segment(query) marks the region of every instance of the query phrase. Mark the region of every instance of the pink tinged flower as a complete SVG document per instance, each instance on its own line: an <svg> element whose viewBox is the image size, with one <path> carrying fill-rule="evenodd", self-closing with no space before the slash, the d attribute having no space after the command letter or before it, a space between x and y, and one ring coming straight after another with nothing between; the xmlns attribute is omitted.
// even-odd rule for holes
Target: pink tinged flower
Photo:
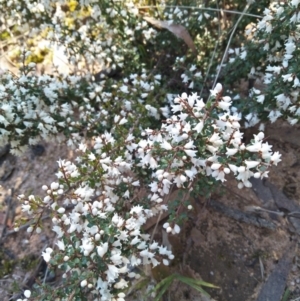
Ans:
<svg viewBox="0 0 300 301"><path fill-rule="evenodd" d="M108 243L106 242L104 243L102 243L101 246L97 246L97 252L100 257L103 257L106 253L108 250Z"/></svg>

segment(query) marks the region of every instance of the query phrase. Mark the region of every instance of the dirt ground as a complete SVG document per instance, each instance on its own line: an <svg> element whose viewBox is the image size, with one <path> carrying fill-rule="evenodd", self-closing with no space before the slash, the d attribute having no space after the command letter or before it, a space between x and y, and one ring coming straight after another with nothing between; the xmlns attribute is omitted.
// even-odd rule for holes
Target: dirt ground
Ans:
<svg viewBox="0 0 300 301"><path fill-rule="evenodd" d="M300 220L300 145L299 126L292 127L285 123L280 122L266 127L266 136L271 145L282 154L282 162L270 172L267 181L254 181L251 189L238 190L234 180L230 179L208 200L199 197L193 200L194 211L190 213L189 220L185 225L180 236L167 236L159 226L154 236L170 246L177 257L168 271L156 270L153 275L157 278L174 271L183 275L204 280L217 285L220 289L207 289L208 297L177 281L164 296L164 300L187 301L289 301L300 300L300 250L299 246ZM13 233L13 222L20 217L20 205L17 200L17 195L24 193L42 195L41 185L50 183L54 180L57 169L56 161L60 158L69 158L73 156L63 145L45 143L42 147L28 151L23 158L16 158L8 154L4 148L0 152L0 231L0 295L2 301L15 300L19 294L11 292L19 288L24 289L33 284L35 278L41 277L55 284L56 276L49 273L41 259L41 253L46 247L54 245L54 237L49 219L44 219L44 231L40 234L35 234L30 238L25 226L17 233ZM143 300L138 293L130 299ZM290 296L283 299L283 293Z"/></svg>

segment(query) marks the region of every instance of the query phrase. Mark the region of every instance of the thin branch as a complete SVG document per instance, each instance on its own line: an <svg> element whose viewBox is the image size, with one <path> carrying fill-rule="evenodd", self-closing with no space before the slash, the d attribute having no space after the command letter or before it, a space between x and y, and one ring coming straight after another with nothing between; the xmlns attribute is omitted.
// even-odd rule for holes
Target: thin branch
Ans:
<svg viewBox="0 0 300 301"><path fill-rule="evenodd" d="M220 15L220 14L218 11L218 20L219 18L218 27L218 39L216 41L213 53L210 59L209 65L207 69L207 70L200 93L200 98L202 97L203 89L209 75L212 64L216 54L217 48L218 47L221 35ZM223 11L222 9L219 11Z"/></svg>
<svg viewBox="0 0 300 301"><path fill-rule="evenodd" d="M251 5L247 4L244 9L242 13L238 19L231 33L230 37L223 55L222 60L213 84L212 88L214 88L216 84L222 68L222 66L224 62L227 55L228 49L229 51L230 44L232 40L238 25L241 20L246 14L246 12L250 6Z"/></svg>
<svg viewBox="0 0 300 301"><path fill-rule="evenodd" d="M211 11L220 12L221 10L224 12L233 14L237 14L243 16L247 16L251 17L258 18L262 19L263 17L262 16L243 12L230 10L213 8L202 7L190 6L178 5L180 6L172 5L160 5L163 6L165 8L174 8L178 7L186 9L201 10ZM138 6L138 10L139 9L155 8L158 6L154 5L151 5L147 6Z"/></svg>

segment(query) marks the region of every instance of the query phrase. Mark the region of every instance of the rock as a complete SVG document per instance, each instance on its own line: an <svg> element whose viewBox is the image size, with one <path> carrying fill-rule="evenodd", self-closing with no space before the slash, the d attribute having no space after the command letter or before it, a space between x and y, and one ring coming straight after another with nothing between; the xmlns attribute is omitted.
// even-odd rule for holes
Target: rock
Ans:
<svg viewBox="0 0 300 301"><path fill-rule="evenodd" d="M277 301L281 301L281 298L284 293L286 285L287 278L291 268L294 255L293 251L295 246L294 245L290 245L285 252L272 272L263 286L256 301L264 301L268 300ZM293 286L296 283L293 281Z"/></svg>

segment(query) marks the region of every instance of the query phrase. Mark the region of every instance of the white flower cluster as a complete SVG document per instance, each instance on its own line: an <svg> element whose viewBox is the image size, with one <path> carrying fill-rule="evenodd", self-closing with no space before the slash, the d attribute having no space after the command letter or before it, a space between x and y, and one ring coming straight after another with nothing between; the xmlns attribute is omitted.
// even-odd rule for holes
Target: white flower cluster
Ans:
<svg viewBox="0 0 300 301"><path fill-rule="evenodd" d="M300 33L298 24L300 19L300 15L298 11L298 1L285 1L280 3L272 2L269 8L265 8L263 17L256 25L252 25L247 28L246 33L249 37L249 46L244 46L244 51L240 54L240 49L236 49L230 53L235 53L236 57L231 57L229 62L233 64L238 56L242 59L247 61L251 64L253 53L255 47L263 51L264 58L259 61L264 63L261 66L254 62L251 70L248 70L250 77L254 79L259 78L265 87L253 89L251 96L256 103L252 103L251 113L246 118L249 126L255 125L263 118L275 122L278 118L282 117L288 121L292 126L300 121L300 105L299 101L300 81L298 71L299 41ZM242 56L243 52L247 55Z"/></svg>
<svg viewBox="0 0 300 301"><path fill-rule="evenodd" d="M58 99L63 90L66 94L71 84L79 96L82 92L76 90L76 86L81 79L81 77L71 76L62 80L45 75L39 77L32 75L22 75L17 79L7 72L1 75L0 84L0 98L1 102L0 109L1 114L0 117L0 142L2 146L9 142L11 146L11 152L16 155L22 154L26 149L28 144L33 145L37 144L42 137L46 141L55 135L58 140L57 134L70 125L71 128L74 114L72 104L62 103ZM59 114L60 116L59 120L53 119Z"/></svg>
<svg viewBox="0 0 300 301"><path fill-rule="evenodd" d="M176 184L177 188L184 187L191 188L194 178L199 175L211 176L217 180L225 181L225 175L233 172L239 182L238 186L242 188L243 186L250 187L249 178L253 176L262 178L267 176L267 170L270 165L277 165L281 156L278 152L272 153L270 144L263 142L264 136L262 132L255 136L250 145L245 145L242 141L243 134L240 132L239 115L230 113L231 99L227 96L221 97L222 86L219 83L211 93L218 98L212 106L221 111L216 119L209 118L210 111L202 100L195 94L188 96L184 93L181 97L175 98L172 108L174 115L165 121L160 131L147 129L144 133L148 136L148 140L142 140L138 143L137 152L140 159L140 165L144 167L148 165L154 170L153 176L156 180L151 183L152 199L160 202L166 193L167 195L172 184ZM168 170L160 169L160 160L173 157L169 164ZM195 145L197 139L206 140L205 145L200 152ZM154 151L158 145L161 150L158 158ZM245 158L240 164L236 163L238 157ZM226 158L222 164L222 157Z"/></svg>
<svg viewBox="0 0 300 301"><path fill-rule="evenodd" d="M158 32L143 20L133 3L106 0L102 2L90 0L80 0L77 4L51 0L27 1L24 10L17 0L0 2L1 11L6 11L7 22L1 26L7 31L16 22L20 31L29 29L24 24L36 27L24 36L42 36L47 47L62 51L70 67L66 72L54 72L53 76L36 74L36 63L27 62L32 53L21 49L21 73L14 76L7 72L0 74L0 144L10 143L12 153L18 155L23 153L27 145L34 145L41 139L64 139L58 134L63 133L69 138L67 145L71 147L79 144L78 151L81 155L73 162L59 159L58 181L43 186L46 196L41 199L31 195L27 197L20 195L19 200L23 202L22 211L35 221L26 231L41 233L41 216L47 208L52 214L53 231L57 235L56 248L46 248L42 253L42 257L48 264L62 269L65 283L53 293L69 299L73 286L82 293L90 293L97 301L121 301L125 299L125 291L131 280L139 277L139 272L135 268L142 265L156 266L161 263L167 266L174 257L170 250L154 241L143 230L148 219L169 209L169 196L173 189L181 189L188 195L202 178L224 182L228 174L233 173L238 182L238 188L251 186L250 177L262 178L268 176L268 168L281 161L279 152L273 153L270 145L264 141L264 133L258 133L248 146L244 144L239 122L241 117L231 109L232 99L223 95L223 86L217 83L206 103L195 93L191 95L183 93L175 98L161 88L164 79L158 70L159 64L149 72L140 58L149 52L144 45L153 45ZM285 42L284 61L273 59L274 67L268 67L269 72L282 75L283 81L298 86L298 81L292 71L285 74L275 66L278 62L289 65L296 51L296 39L291 36ZM202 76L196 64L189 64L188 71L184 67L186 58L179 58L175 63L174 71L179 71L183 85L192 90ZM201 21L203 16L208 19L210 15L177 8L163 12L169 20L189 26L191 18ZM276 96L277 111L269 109L274 119L283 110L289 110L298 95L288 96L282 92ZM178 211L163 226L170 235L180 233L180 227L177 223ZM122 79L115 80L104 73L93 77L95 70L99 71L104 66L109 66L109 70L116 71L122 68ZM267 26L269 32L273 29L269 12L265 11L265 23L260 23L260 30ZM259 103L263 104L265 99L262 91L255 91ZM160 100L167 96L170 105L161 108ZM247 57L247 50L237 53L244 61ZM31 298L31 291L25 290L25 300ZM157 122L163 114L167 118L161 124Z"/></svg>
<svg viewBox="0 0 300 301"><path fill-rule="evenodd" d="M233 173L239 182L238 187L250 187L249 178L253 176L258 178L267 177L269 166L276 165L280 160L280 153L271 153L271 146L263 142L264 137L263 133L256 134L250 145L243 145L238 115L230 115L231 98L222 95L222 86L218 83L206 105L195 93L189 96L184 93L175 99L172 108L173 115L164 122L159 130L145 129L142 133L143 138L137 138L130 132L124 137L117 140L112 133L107 132L95 138L91 152L86 144L80 143L79 150L82 154L77 160L78 164L63 160L58 160L59 170L57 176L61 183L54 182L43 187L47 194L36 208L48 207L53 213L53 230L57 235L57 251L47 248L42 255L45 261L51 264L58 261L63 270L66 279L77 272L82 288L88 287L93 294L101 296L101 300L114 300L128 284L128 279L139 277L131 267L150 264L154 267L162 261L166 266L174 258L173 254L166 248L151 240L149 235L143 233L143 228L148 218L168 209L167 197L174 187L191 192L200 177L211 177L224 182L226 174ZM19 196L23 201L22 210L33 216L41 212L32 212L38 198ZM180 227L173 220L164 224L167 233L176 234L180 233ZM148 172L148 187L141 186L138 169ZM115 134L125 126L116 121ZM134 202L138 194L143 202ZM81 258L74 266L74 259ZM34 229L32 225L30 232Z"/></svg>
<svg viewBox="0 0 300 301"><path fill-rule="evenodd" d="M102 300L114 300L113 295L118 300L126 296L121 292L115 294L116 290L124 290L128 285L128 279L140 277L132 269L132 267L149 264L155 266L159 264L159 258L166 266L174 257L171 252L154 241L150 241L150 235L142 233L142 227L146 222L148 218L153 216L152 210L146 209L139 205L133 206L126 212L123 206L119 212L116 208L126 200L128 205L133 197L132 193L138 189L140 185L139 181L127 175L131 172L131 162L119 156L114 160L103 151L108 145L114 146L115 141L111 134L106 133L95 139L94 149L96 155L87 152L86 147L80 146L90 165L97 162L98 170L102 171L101 182L97 182L96 188L92 188L87 181L80 184L72 193L68 193L61 206L58 200L59 195L65 195L61 185L53 181L49 187L44 184L43 189L48 193L42 203L53 211L55 216L52 218L53 230L57 235L57 242L58 252L54 252L52 248L47 248L42 254L45 261L51 263L51 259L59 254L62 254L62 262L65 272L63 277L67 277L74 272L82 274L81 288L87 287L92 290L92 294L100 295ZM58 160L59 170L57 176L67 184L80 175L80 170L71 162L63 160ZM86 258L86 265L93 274L86 275L83 270L74 269L72 262L80 253L81 258ZM35 199L31 196L24 202L23 211L31 212L26 206ZM117 187L126 184L127 190L120 195ZM67 212L64 206L72 205L73 209ZM132 136L126 139L130 148ZM24 195L19 197L24 200ZM81 169L83 163L81 157Z"/></svg>

